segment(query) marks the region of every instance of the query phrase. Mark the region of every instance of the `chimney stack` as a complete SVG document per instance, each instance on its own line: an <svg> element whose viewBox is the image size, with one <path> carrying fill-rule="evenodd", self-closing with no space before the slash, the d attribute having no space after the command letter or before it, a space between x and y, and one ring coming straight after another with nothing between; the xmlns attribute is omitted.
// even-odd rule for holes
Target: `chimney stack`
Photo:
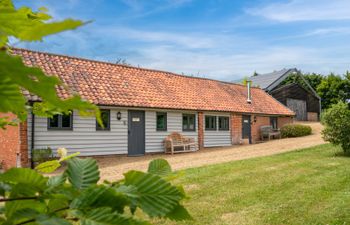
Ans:
<svg viewBox="0 0 350 225"><path fill-rule="evenodd" d="M250 103L252 102L251 95L251 85L252 81L251 80L247 80L247 103L251 104Z"/></svg>

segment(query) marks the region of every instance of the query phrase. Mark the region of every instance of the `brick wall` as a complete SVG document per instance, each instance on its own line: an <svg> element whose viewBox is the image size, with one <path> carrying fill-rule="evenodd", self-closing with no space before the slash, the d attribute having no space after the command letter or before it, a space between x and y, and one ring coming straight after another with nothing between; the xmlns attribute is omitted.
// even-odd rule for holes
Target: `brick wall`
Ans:
<svg viewBox="0 0 350 225"><path fill-rule="evenodd" d="M307 112L307 120L310 121L318 121L318 113L314 112Z"/></svg>
<svg viewBox="0 0 350 225"><path fill-rule="evenodd" d="M255 143L260 140L260 127L263 126L270 125L270 117L266 116L256 116L256 122L254 122L254 114L251 118L252 125L251 127L252 143Z"/></svg>
<svg viewBox="0 0 350 225"><path fill-rule="evenodd" d="M204 127L203 123L204 119L204 115L203 112L198 112L198 147L199 149L203 149L204 147Z"/></svg>
<svg viewBox="0 0 350 225"><path fill-rule="evenodd" d="M21 167L27 167L31 166L29 164L28 152L29 148L28 141L28 134L27 121L20 123L19 127L20 135L19 133L20 139L20 147L19 152L20 150L20 155Z"/></svg>
<svg viewBox="0 0 350 225"><path fill-rule="evenodd" d="M278 120L278 128L280 128L287 124L293 123L294 121L292 117L279 117Z"/></svg>
<svg viewBox="0 0 350 225"><path fill-rule="evenodd" d="M8 169L12 167L16 167L19 163L23 167L28 165L28 154L27 131L27 123L25 122L15 126L7 126L5 130L0 129L0 161L2 161L4 169ZM8 118L13 119L17 118L12 114L6 113L0 113L0 117L10 117ZM20 161L17 163L17 159Z"/></svg>
<svg viewBox="0 0 350 225"><path fill-rule="evenodd" d="M235 114L231 114L230 122L231 128L231 135L232 145L236 144L240 144L241 143L242 135L242 115Z"/></svg>

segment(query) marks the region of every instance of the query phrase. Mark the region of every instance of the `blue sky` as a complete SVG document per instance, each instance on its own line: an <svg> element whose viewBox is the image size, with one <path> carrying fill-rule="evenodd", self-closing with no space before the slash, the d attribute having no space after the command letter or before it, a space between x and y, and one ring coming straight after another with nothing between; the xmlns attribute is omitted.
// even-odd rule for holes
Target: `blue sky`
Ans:
<svg viewBox="0 0 350 225"><path fill-rule="evenodd" d="M34 8L47 7L56 20L67 18L74 18L93 22L81 28L45 38L44 42L30 43L19 43L14 41L15 46L112 62L122 58L132 65L198 76L231 81L253 74L253 72L264 73L295 66L305 72L316 72L325 74L333 72L342 74L349 69L350 59L350 0L181 0L44 0L14 0L17 6L30 3Z"/></svg>

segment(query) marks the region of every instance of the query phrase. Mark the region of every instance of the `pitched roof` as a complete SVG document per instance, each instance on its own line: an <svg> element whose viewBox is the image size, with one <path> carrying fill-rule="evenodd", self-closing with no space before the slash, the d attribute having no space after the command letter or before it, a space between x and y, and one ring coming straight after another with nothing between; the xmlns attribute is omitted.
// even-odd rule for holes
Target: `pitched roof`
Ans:
<svg viewBox="0 0 350 225"><path fill-rule="evenodd" d="M256 75L258 76L253 76L249 78L254 86L257 86L267 91L270 91L275 87L287 77L292 73L298 71L294 68L290 69L283 69L278 71L270 72L272 73L260 74Z"/></svg>
<svg viewBox="0 0 350 225"><path fill-rule="evenodd" d="M13 54L22 56L25 63L30 66L39 66L47 75L56 75L69 87L70 91L78 93L85 99L98 105L174 109L235 112L244 113L254 113L274 115L294 115L293 112L259 88L252 88L252 104L247 103L247 91L245 86L231 83L208 79L192 77L161 71L109 63L73 57L33 51L22 49L13 49ZM70 93L62 87L58 87L57 90L60 97L65 98L69 97ZM28 96L32 101L34 96Z"/></svg>

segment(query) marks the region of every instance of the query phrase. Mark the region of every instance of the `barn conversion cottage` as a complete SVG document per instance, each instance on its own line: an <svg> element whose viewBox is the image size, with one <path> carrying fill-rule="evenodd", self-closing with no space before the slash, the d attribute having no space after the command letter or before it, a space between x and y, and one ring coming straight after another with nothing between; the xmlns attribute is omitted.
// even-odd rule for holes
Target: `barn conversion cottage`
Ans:
<svg viewBox="0 0 350 225"><path fill-rule="evenodd" d="M289 109L259 88L248 89L242 85L208 79L192 77L161 71L109 63L73 57L33 51L22 49L14 49L14 54L22 56L25 63L29 66L37 66L43 69L46 74L57 76L69 87L69 91L60 87L56 88L61 98L68 98L72 92L78 93L85 99L101 107L105 128L99 127L94 117L80 117L75 111L70 115L57 115L50 119L32 115L18 127L10 127L5 131L0 131L0 159L4 160L7 167L18 165L27 166L30 149L56 148L64 146L72 153L79 151L83 155L103 155L126 154L132 156L150 153L163 152L163 139L172 132L178 132L186 136L195 139L197 150L205 147L228 146L242 143L245 139L254 144L259 138L259 128L263 125L271 125L278 127L291 122L295 113ZM39 101L38 97L32 96L28 92L27 97L30 102ZM12 139L4 137L10 132L18 136ZM250 90L251 101L247 101L248 96Z"/></svg>

